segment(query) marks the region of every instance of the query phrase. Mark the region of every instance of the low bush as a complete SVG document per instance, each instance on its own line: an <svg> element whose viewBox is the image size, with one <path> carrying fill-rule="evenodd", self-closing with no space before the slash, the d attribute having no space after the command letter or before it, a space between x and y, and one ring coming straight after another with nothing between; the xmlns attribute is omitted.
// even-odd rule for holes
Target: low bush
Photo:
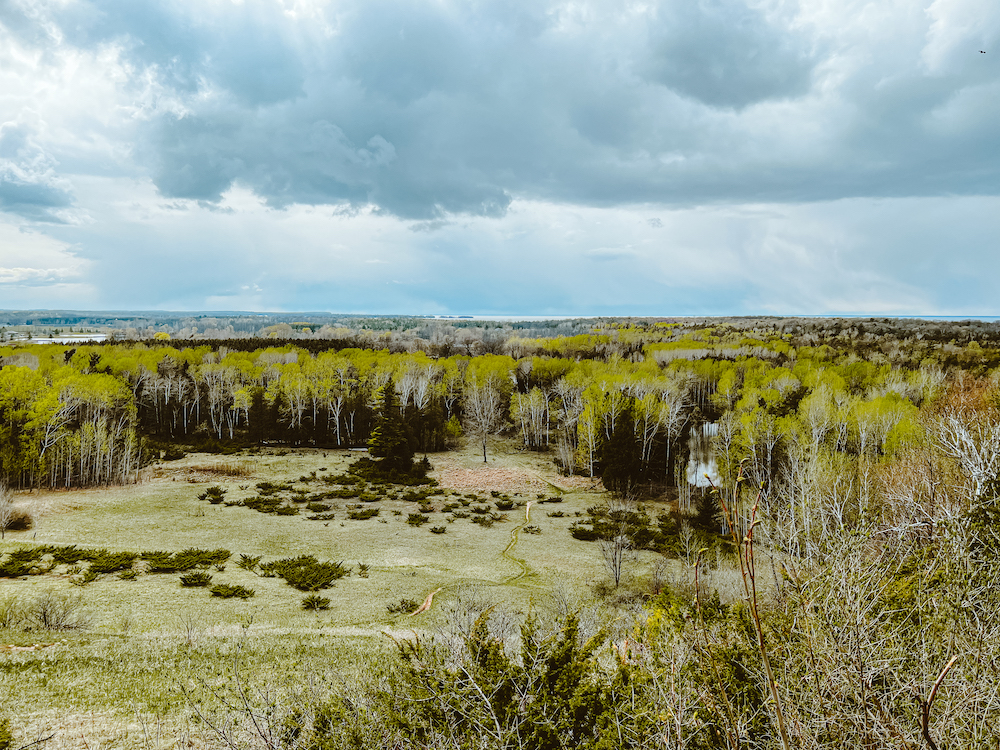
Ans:
<svg viewBox="0 0 1000 750"><path fill-rule="evenodd" d="M328 610L331 602L330 598L321 597L315 594L307 596L302 600L302 608L305 610L312 610L316 611L321 610Z"/></svg>
<svg viewBox="0 0 1000 750"><path fill-rule="evenodd" d="M239 559L236 564L240 568L250 572L254 572L261 560L261 556L250 556L245 554L241 554Z"/></svg>
<svg viewBox="0 0 1000 750"><path fill-rule="evenodd" d="M182 587L204 587L209 585L213 579L211 574L201 571L180 575L180 582Z"/></svg>
<svg viewBox="0 0 1000 750"><path fill-rule="evenodd" d="M430 521L426 516L420 513L409 513L407 519L407 523L412 526L419 526Z"/></svg>
<svg viewBox="0 0 1000 750"><path fill-rule="evenodd" d="M113 553L101 548L97 553L90 556L90 565L89 570L99 574L109 573L131 568L138 555L136 552L123 552Z"/></svg>
<svg viewBox="0 0 1000 750"><path fill-rule="evenodd" d="M275 509L274 511L274 515L285 516L299 515L299 509L294 506L282 506Z"/></svg>
<svg viewBox="0 0 1000 750"><path fill-rule="evenodd" d="M407 614L414 611L420 606L418 602L412 599L406 598L401 598L399 602L387 605L387 609L390 614Z"/></svg>
<svg viewBox="0 0 1000 750"><path fill-rule="evenodd" d="M227 492L227 490L217 485L209 487L205 492L198 495L198 500L207 500L213 505L222 503Z"/></svg>
<svg viewBox="0 0 1000 750"><path fill-rule="evenodd" d="M341 563L326 562L321 563L313 555L302 555L298 557L278 560L260 565L261 574L267 577L281 576L290 586L301 591L311 592L330 587L337 580L348 575L350 570Z"/></svg>
<svg viewBox="0 0 1000 750"><path fill-rule="evenodd" d="M230 558L231 552L225 549L209 550L191 548L180 552L174 553L158 551L154 552L145 552L140 555L141 559L148 562L152 573L165 573L184 572L197 567L206 568L212 565L224 563Z"/></svg>
<svg viewBox="0 0 1000 750"><path fill-rule="evenodd" d="M541 534L541 530L538 526L532 525L525 525L522 530L525 534L537 535Z"/></svg>
<svg viewBox="0 0 1000 750"><path fill-rule="evenodd" d="M349 511L347 515L348 519L353 520L366 520L378 516L380 512L380 508L364 508L366 509L361 509Z"/></svg>
<svg viewBox="0 0 1000 750"><path fill-rule="evenodd" d="M210 590L212 596L222 598L235 598L247 599L255 595L255 591L238 585L222 584L218 584L211 587Z"/></svg>
<svg viewBox="0 0 1000 750"><path fill-rule="evenodd" d="M266 496L258 496L243 500L244 506L256 511L264 513L273 513L285 504L281 498Z"/></svg>
<svg viewBox="0 0 1000 750"><path fill-rule="evenodd" d="M446 526L435 526L430 528L431 533L438 534L442 534L446 533Z"/></svg>
<svg viewBox="0 0 1000 750"><path fill-rule="evenodd" d="M26 620L30 625L49 630L66 630L83 629L89 625L90 619L83 607L83 602L79 595L74 596L63 592L48 591L43 593L27 605L24 611Z"/></svg>
<svg viewBox="0 0 1000 750"><path fill-rule="evenodd" d="M119 573L118 578L122 580L129 580L127 581L135 580L138 576L138 571L132 568L128 568L130 569L123 570Z"/></svg>
<svg viewBox="0 0 1000 750"><path fill-rule="evenodd" d="M313 513L322 513L326 512L330 510L330 505L323 503L315 502L311 502L306 505L307 510Z"/></svg>

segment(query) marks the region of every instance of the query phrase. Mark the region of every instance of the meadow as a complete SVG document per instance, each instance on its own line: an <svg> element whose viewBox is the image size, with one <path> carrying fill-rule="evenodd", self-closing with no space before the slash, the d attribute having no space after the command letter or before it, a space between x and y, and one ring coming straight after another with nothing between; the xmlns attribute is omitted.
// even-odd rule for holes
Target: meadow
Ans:
<svg viewBox="0 0 1000 750"><path fill-rule="evenodd" d="M0 603L26 608L49 593L69 602L85 624L59 631L13 626L0 631L0 692L23 740L54 735L48 747L91 747L96 743L146 742L152 726L172 739L197 736L211 745L212 736L195 733L186 689L230 680L237 658L242 679L290 694L310 682L317 688L388 668L396 652L393 640L439 630L464 607L497 605L512 613L582 606L609 577L595 544L574 539L567 530L606 495L598 483L559 476L551 461L508 444L484 465L474 448L430 457L443 484L421 500L404 499L409 488L361 487L363 498L325 499L326 511L310 514L302 498L334 487L323 478L340 476L359 454L353 451L263 449L232 456L197 454L150 465L136 485L61 491L39 490L17 494L19 503L33 507L37 523L30 531L8 532L0 547L3 554L42 545L125 552L226 549L232 554L224 564L204 567L212 582L252 589L250 599L212 597L206 587L182 587L179 573L153 573L141 558L125 569L86 581L87 564L55 564L48 554L28 577L0 580ZM259 558L261 563L306 555L340 564L350 572L314 594L330 601L325 609L304 610L305 594L281 579L239 566L240 558ZM261 496L259 486L278 487L296 516L259 512L238 503ZM658 554L639 552L625 582L642 588ZM378 516L352 521L348 514L377 508ZM224 503L199 498L211 487L224 496ZM434 599L425 611L413 613L431 593Z"/></svg>

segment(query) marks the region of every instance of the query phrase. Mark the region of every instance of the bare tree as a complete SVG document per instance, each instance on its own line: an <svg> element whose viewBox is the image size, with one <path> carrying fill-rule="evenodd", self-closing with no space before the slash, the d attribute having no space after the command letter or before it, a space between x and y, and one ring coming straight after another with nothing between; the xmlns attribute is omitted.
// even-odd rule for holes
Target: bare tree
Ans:
<svg viewBox="0 0 1000 750"><path fill-rule="evenodd" d="M466 385L464 396L464 409L468 431L477 437L482 446L484 463L487 461L487 444L488 438L500 432L505 423L504 416L503 396L498 378L491 374L483 378L469 381Z"/></svg>

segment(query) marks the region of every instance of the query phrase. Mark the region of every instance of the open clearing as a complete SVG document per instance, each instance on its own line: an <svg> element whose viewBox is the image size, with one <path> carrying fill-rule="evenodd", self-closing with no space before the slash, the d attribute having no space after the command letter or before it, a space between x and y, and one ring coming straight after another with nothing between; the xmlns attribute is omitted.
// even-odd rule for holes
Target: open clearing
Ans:
<svg viewBox="0 0 1000 750"><path fill-rule="evenodd" d="M96 734L135 732L137 717L157 716L175 722L184 704L180 686L210 679L221 685L239 654L246 678L276 685L301 681L307 673L331 679L380 668L395 638L440 627L472 598L519 612L552 609L554 600L583 603L607 576L596 545L572 539L567 528L605 495L587 479L559 477L547 455L513 451L491 455L487 465L471 450L430 456L444 494L431 498L427 524L415 526L407 522L419 505L396 497L364 505L379 508L379 516L363 520L347 519L349 500L332 500L332 520L309 520L304 507L299 515L279 516L197 499L212 484L225 488L227 502L252 498L259 482L292 483L292 488L318 490L322 476L342 473L359 454L351 451L266 450L238 456L194 455L149 467L138 485L84 490L23 493L18 499L35 507L37 522L33 531L8 533L0 551L7 552L29 544L75 545L121 551L228 549L233 555L221 571L211 567L212 582L250 587L256 594L250 599L218 599L203 588L182 588L178 574L139 574L133 581L106 574L83 586L73 585L71 566L56 566L50 573L0 581L0 599L30 600L48 589L78 596L91 621L87 629L57 634L0 629L0 645L19 647L52 643L36 649L0 649L0 689L10 716L19 716L34 736L63 726L63 717L89 714L105 728ZM235 565L241 554L271 560L303 555L346 564L352 573L317 593L331 601L326 611L306 611L300 606L304 595L277 577L265 578ZM445 501L496 502L490 492L505 493L519 504L488 528L444 512ZM423 602L434 593L426 612L391 614L387 607L403 600ZM634 572L641 576L654 556L643 552ZM530 522L540 533L517 533L526 524L530 501ZM64 747L87 747L85 728L79 738Z"/></svg>

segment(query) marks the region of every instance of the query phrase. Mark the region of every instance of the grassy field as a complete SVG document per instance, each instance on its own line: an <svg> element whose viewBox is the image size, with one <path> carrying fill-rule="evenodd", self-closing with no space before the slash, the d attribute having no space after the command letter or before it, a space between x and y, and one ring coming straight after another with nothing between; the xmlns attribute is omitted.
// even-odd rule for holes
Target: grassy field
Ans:
<svg viewBox="0 0 1000 750"><path fill-rule="evenodd" d="M519 612L585 603L608 577L596 545L572 539L567 527L605 496L588 482L559 478L547 457L512 450L493 455L486 467L473 451L430 456L445 493L431 498L427 524L415 527L407 522L419 505L396 496L356 505L380 510L377 518L348 520L350 499L329 501L333 519L309 521L304 507L298 515L280 516L197 499L210 486L221 486L230 502L255 497L260 482L285 483L291 492L315 492L327 486L321 478L344 472L357 453L306 449L224 457L197 454L146 469L144 480L135 486L60 492L33 492L18 497L37 511L33 530L6 534L0 553L39 543L135 552L225 548L234 553L222 570L210 568L211 581L254 589L252 599L216 599L205 588L182 588L177 574L140 573L131 581L111 573L79 586L80 573L65 564L39 575L0 580L0 602L31 602L47 592L74 599L90 621L86 628L62 632L0 628L0 647L42 645L33 651L0 648L0 695L23 740L56 733L47 747L154 746L153 727L168 745L175 741L203 742L189 723L185 686L224 685L238 656L242 674L254 684L267 684L288 692L312 679L343 679L382 668L393 647L388 636L439 628L469 596ZM331 600L327 611L304 611L303 594L276 577L264 577L235 565L240 555L259 556L265 561L302 555L345 564L352 572L318 594ZM459 512L497 502L491 490L519 504L488 529L444 511L444 504L466 502ZM417 616L390 613L388 606L406 599L422 602L436 591L431 607ZM631 584L641 586L655 556L648 554L630 566ZM528 521L539 533L520 532Z"/></svg>

